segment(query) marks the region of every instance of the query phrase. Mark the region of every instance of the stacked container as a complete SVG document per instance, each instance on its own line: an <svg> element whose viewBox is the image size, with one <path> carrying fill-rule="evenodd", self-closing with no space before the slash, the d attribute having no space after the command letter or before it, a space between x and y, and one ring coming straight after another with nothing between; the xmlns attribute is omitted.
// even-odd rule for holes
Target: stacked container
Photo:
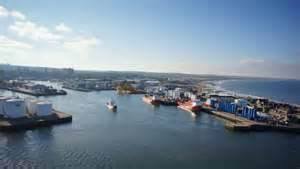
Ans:
<svg viewBox="0 0 300 169"><path fill-rule="evenodd" d="M221 102L219 105L219 110L226 112L232 113L236 113L237 109L237 105L235 103Z"/></svg>
<svg viewBox="0 0 300 169"><path fill-rule="evenodd" d="M244 107L242 111L242 117L243 117L254 120L257 119L257 113L255 109L253 107L247 106L248 107Z"/></svg>

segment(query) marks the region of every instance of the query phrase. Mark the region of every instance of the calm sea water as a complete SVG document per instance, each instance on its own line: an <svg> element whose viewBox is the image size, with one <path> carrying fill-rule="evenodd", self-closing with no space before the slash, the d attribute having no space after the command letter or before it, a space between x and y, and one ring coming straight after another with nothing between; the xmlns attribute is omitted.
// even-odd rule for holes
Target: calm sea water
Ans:
<svg viewBox="0 0 300 169"><path fill-rule="evenodd" d="M230 80L228 81L224 81L219 85L223 88L227 90L232 91L239 93L257 96L264 97L279 101L286 102L294 104L299 104L300 106L300 80Z"/></svg>
<svg viewBox="0 0 300 169"><path fill-rule="evenodd" d="M73 114L73 123L15 133L0 133L0 168L10 168L73 169L164 169L218 169L222 168L237 169L268 169L293 169L300 168L300 135L292 134L270 132L256 132L244 133L232 132L224 129L224 121L204 113L195 118L188 113L180 110L175 107L153 107L142 102L141 95L130 95L118 96L112 91L84 93L84 92L69 91L67 96L46 97L52 101L56 109ZM118 104L118 111L114 113L108 110L104 105L108 98L113 98ZM11 92L0 91L0 95L11 95Z"/></svg>

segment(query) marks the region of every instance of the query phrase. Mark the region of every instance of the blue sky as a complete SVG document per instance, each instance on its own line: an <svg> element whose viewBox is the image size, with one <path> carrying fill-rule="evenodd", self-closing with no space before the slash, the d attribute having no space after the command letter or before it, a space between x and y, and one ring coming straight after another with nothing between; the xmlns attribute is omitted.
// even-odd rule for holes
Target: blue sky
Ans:
<svg viewBox="0 0 300 169"><path fill-rule="evenodd" d="M220 74L293 78L300 78L299 72L300 68L300 1L294 0L253 0L249 1L237 0L141 0L87 0L70 1L46 0L42 1L30 0L23 1L15 0L0 0L0 42L0 63L62 67L73 67L79 69L108 70L121 70L194 73L199 74Z"/></svg>

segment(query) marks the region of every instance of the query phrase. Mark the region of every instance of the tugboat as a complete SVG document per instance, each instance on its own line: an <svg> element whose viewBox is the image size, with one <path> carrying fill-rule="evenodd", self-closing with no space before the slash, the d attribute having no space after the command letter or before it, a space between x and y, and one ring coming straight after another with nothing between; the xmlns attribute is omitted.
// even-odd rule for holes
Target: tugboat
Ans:
<svg viewBox="0 0 300 169"><path fill-rule="evenodd" d="M111 100L109 100L106 104L106 105L108 108L108 109L112 110L116 110L117 108L117 106L115 102Z"/></svg>

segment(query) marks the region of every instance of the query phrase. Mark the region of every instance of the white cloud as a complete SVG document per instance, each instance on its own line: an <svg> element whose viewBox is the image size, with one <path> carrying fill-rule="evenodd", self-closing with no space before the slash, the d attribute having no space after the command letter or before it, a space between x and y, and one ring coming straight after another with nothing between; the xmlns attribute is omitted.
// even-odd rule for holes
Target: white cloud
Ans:
<svg viewBox="0 0 300 169"><path fill-rule="evenodd" d="M262 59L246 58L248 59L244 59L240 60L240 64L259 64L264 63L264 60Z"/></svg>
<svg viewBox="0 0 300 169"><path fill-rule="evenodd" d="M95 37L79 37L75 39L72 39L74 40L64 42L64 44L63 44L65 48L71 50L80 52L81 51L86 51L96 47L97 45L101 44L100 40Z"/></svg>
<svg viewBox="0 0 300 169"><path fill-rule="evenodd" d="M61 35L53 33L54 32L49 31L49 29L43 26L40 26L32 22L28 21L17 21L13 23L15 24L9 26L9 29L14 32L18 34L19 36L28 38L38 41L36 40L40 40L50 42L55 42L62 39L63 38Z"/></svg>
<svg viewBox="0 0 300 169"><path fill-rule="evenodd" d="M55 30L59 32L65 32L65 33L73 31L72 30L72 29L64 24L65 23L61 23L55 27Z"/></svg>
<svg viewBox="0 0 300 169"><path fill-rule="evenodd" d="M32 46L26 43L17 41L6 37L7 36L0 35L0 48L7 48L22 49L31 49L32 47Z"/></svg>
<svg viewBox="0 0 300 169"><path fill-rule="evenodd" d="M9 15L9 11L5 8L2 6L0 6L0 17L7 17Z"/></svg>
<svg viewBox="0 0 300 169"><path fill-rule="evenodd" d="M10 16L16 19L21 20L25 20L26 18L26 16L22 13L18 11L14 10L10 11L4 7L2 6L0 6L0 17L8 17Z"/></svg>
<svg viewBox="0 0 300 169"><path fill-rule="evenodd" d="M53 66L66 66L70 65L79 67L85 65L94 64L94 60L88 60L95 57L95 49L102 41L92 35L88 36L83 32L78 32L68 26L63 22L55 25L45 26L34 21L31 21L29 16L13 9L9 10L1 6L0 7L0 16L6 17L9 22L5 22L0 26L5 26L10 31L3 35L0 34L0 61L15 64L28 64L32 65L47 64ZM17 37L17 39L12 39L8 34ZM43 62L47 59L47 63ZM29 50L33 48L35 50Z"/></svg>
<svg viewBox="0 0 300 169"><path fill-rule="evenodd" d="M12 12L10 13L12 17L13 17L20 20L25 20L26 18L26 16L20 12L18 11L12 10L14 11L10 11Z"/></svg>

